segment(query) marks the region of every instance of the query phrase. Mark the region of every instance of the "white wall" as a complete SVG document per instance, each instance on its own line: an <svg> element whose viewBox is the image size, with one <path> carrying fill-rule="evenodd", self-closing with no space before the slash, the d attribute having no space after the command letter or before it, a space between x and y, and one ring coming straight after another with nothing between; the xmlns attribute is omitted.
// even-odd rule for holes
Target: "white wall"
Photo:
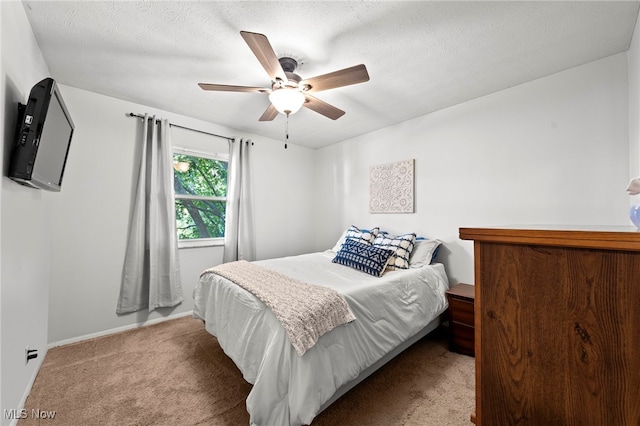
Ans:
<svg viewBox="0 0 640 426"><path fill-rule="evenodd" d="M253 180L255 188L256 255L259 259L312 251L314 230L307 226L312 204L312 193L307 190L313 183L313 150L293 146L285 151L281 142L240 132L220 126L60 84L61 91L76 127L67 165L62 191L54 197L52 205L53 241L49 314L49 342L56 343L189 311L193 309L192 292L201 271L222 262L222 247L180 249L180 257L184 302L174 309L161 309L150 314L146 311L117 317L115 310L119 292L135 175L135 160L139 155L138 139L141 120L125 116L128 112L156 114L176 124L227 136L250 137L253 141ZM175 129L183 139L189 131ZM194 138L200 138L199 134L191 132Z"/></svg>
<svg viewBox="0 0 640 426"><path fill-rule="evenodd" d="M4 417L4 410L21 408L31 384L46 353L47 341L47 315L49 291L49 271L51 244L51 203L56 194L32 189L17 184L7 178L8 164L17 118L17 103L26 103L31 87L50 73L38 47L21 2L0 2L2 66L0 73L0 106L2 145L0 156L2 167L2 186L0 190L0 276L0 359L1 367L0 405L1 425L10 424L10 419ZM25 346L39 350L39 357L25 365Z"/></svg>
<svg viewBox="0 0 640 426"><path fill-rule="evenodd" d="M635 28L631 44L628 52L629 100L629 144L630 178L632 178L640 176L640 15L639 15ZM640 197L631 197L633 205L640 203Z"/></svg>
<svg viewBox="0 0 640 426"><path fill-rule="evenodd" d="M318 247L330 247L349 224L367 227L379 225L388 231L400 233L413 232L442 239L445 245L438 259L445 263L452 282L473 282L473 242L458 240L458 228L463 227L521 224L593 224L628 225L628 202L625 190L629 174L627 71L626 54L620 54L512 88L368 134L319 150L317 169L317 222L325 224L318 235ZM369 166L415 158L416 214L368 214Z"/></svg>
<svg viewBox="0 0 640 426"><path fill-rule="evenodd" d="M286 150L282 141L274 141L270 144L255 144L253 154L253 159L262 159L255 162L254 177L253 182L256 207L256 255L258 259L265 259L312 252L315 250L315 239L316 225L311 220L314 214L315 199L314 184L315 150L303 148L291 143Z"/></svg>

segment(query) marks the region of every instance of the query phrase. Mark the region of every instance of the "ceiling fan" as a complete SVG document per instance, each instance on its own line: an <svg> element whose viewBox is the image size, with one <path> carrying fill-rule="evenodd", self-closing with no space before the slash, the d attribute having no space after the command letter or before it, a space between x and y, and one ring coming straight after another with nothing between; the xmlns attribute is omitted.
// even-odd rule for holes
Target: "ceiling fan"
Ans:
<svg viewBox="0 0 640 426"><path fill-rule="evenodd" d="M256 92L268 94L271 103L259 119L259 121L272 121L280 112L288 116L296 112L303 106L334 120L340 118L345 112L313 96L312 93L316 93L321 91L355 84L368 81L369 77L366 67L362 64L307 79L303 79L295 73L298 64L296 60L290 57L277 57L269 41L265 35L241 30L241 35L268 74L271 80L271 88L201 83L197 84L204 90L235 92Z"/></svg>

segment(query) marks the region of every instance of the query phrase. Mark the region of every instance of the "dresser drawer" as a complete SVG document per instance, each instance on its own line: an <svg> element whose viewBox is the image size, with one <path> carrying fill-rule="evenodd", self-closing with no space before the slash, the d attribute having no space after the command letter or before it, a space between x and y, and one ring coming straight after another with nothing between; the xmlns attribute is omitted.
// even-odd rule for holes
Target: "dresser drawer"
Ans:
<svg viewBox="0 0 640 426"><path fill-rule="evenodd" d="M457 322L471 326L475 325L474 324L474 305L472 301L468 301L454 298L450 298L449 303L449 311L450 319Z"/></svg>

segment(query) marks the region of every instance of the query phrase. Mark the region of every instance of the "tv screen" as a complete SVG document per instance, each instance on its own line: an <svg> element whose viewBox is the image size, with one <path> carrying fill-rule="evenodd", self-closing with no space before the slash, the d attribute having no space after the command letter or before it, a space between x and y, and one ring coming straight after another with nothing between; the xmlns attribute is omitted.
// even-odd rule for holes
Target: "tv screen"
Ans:
<svg viewBox="0 0 640 426"><path fill-rule="evenodd" d="M75 127L56 84L52 78L46 78L32 87L27 105L19 105L19 120L16 139L11 156L11 161L9 171L9 177L18 183L35 188L53 191L60 191L70 144Z"/></svg>

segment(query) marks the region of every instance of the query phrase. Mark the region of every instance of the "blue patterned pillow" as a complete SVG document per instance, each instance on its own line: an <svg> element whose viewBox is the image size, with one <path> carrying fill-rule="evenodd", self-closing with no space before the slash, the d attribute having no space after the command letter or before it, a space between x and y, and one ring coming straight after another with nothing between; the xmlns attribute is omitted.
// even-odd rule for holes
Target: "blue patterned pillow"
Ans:
<svg viewBox="0 0 640 426"><path fill-rule="evenodd" d="M416 239L416 234L413 233L396 236L385 233L381 233L374 239L373 246L375 247L392 250L394 252L387 267L388 270L403 269L408 269L410 256L413 250Z"/></svg>
<svg viewBox="0 0 640 426"><path fill-rule="evenodd" d="M353 268L374 276L379 277L383 274L390 258L394 253L393 251L372 246L354 239L347 239L337 253L332 262Z"/></svg>
<svg viewBox="0 0 640 426"><path fill-rule="evenodd" d="M356 225L351 225L342 235L332 250L337 253L342 247L342 246L347 239L355 239L367 244L371 245L375 239L379 232L379 228L377 227L370 229L361 229L355 226Z"/></svg>

